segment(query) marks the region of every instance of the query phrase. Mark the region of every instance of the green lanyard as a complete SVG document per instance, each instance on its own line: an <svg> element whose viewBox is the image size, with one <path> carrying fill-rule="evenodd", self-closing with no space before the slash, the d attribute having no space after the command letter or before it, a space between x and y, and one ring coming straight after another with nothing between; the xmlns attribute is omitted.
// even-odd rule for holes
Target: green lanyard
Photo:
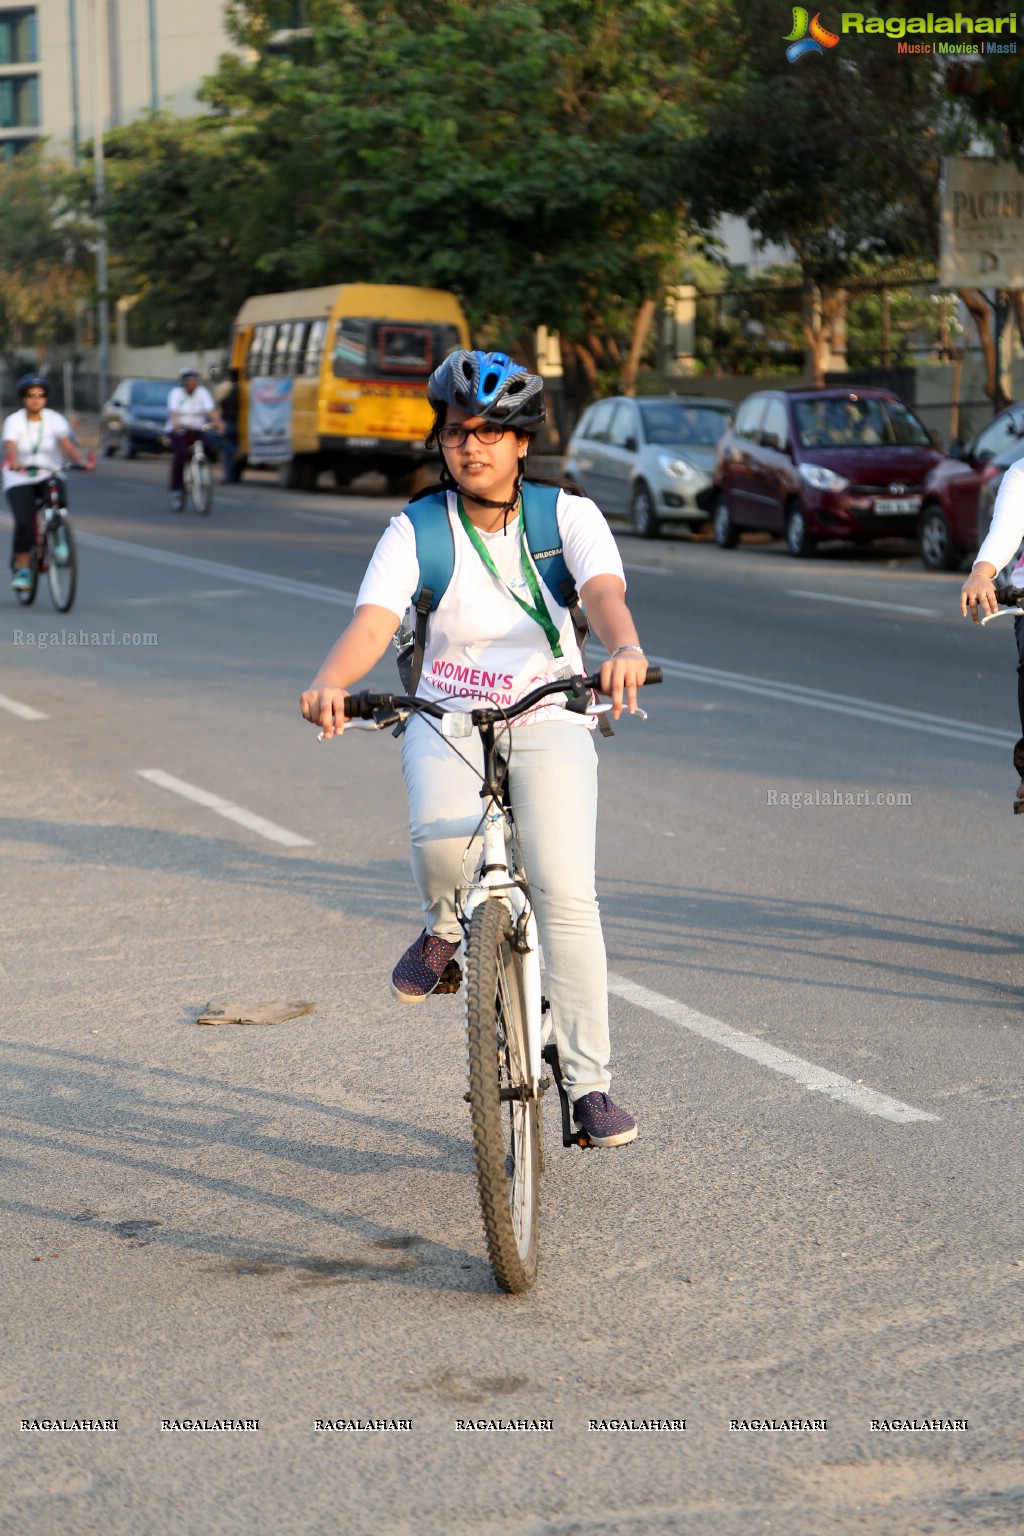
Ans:
<svg viewBox="0 0 1024 1536"><path fill-rule="evenodd" d="M531 595L532 603L527 603L503 581L479 532L467 516L460 496L457 501L459 516L466 533L488 572L497 580L522 609L543 629L555 658L563 658L558 630L547 609L540 588L537 576L528 555L523 531L521 513L517 517L519 528L521 570Z"/></svg>

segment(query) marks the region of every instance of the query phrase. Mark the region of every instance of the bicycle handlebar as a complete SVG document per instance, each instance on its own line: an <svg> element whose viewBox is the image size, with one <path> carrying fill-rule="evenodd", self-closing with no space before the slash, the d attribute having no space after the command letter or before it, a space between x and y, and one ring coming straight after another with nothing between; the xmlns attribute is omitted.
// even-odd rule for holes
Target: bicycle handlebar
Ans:
<svg viewBox="0 0 1024 1536"><path fill-rule="evenodd" d="M511 720L527 712L547 697L561 693L571 693L574 700L582 700L590 692L601 692L599 673L589 676L575 676L559 678L532 691L511 707L484 706L468 711L475 725ZM435 701L416 697L364 691L346 696L344 707L345 717L352 719L372 720L382 713L392 714L397 711L427 714L439 720L452 712ZM649 665L644 686L663 682L663 671L659 666Z"/></svg>
<svg viewBox="0 0 1024 1536"><path fill-rule="evenodd" d="M994 590L997 603L1006 608L1020 607L1024 601L1024 588L1007 585L996 585Z"/></svg>

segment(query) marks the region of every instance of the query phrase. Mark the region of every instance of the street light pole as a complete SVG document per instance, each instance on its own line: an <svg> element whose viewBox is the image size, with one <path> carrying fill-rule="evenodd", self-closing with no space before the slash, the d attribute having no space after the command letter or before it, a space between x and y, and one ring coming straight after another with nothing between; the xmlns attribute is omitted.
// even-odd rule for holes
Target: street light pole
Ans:
<svg viewBox="0 0 1024 1536"><path fill-rule="evenodd" d="M103 83L102 60L105 51L101 46L101 23L106 21L106 0L91 0L93 44L93 136L95 215L97 224L96 263L99 394L96 408L101 409L109 393L109 303L107 269L108 252L105 222L105 173L103 143L103 105L106 99Z"/></svg>

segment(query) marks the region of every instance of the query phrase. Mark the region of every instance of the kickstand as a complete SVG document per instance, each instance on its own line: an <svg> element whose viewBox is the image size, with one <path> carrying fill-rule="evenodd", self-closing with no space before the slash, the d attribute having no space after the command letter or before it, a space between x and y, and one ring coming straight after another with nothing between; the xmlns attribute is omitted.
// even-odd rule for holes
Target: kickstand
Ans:
<svg viewBox="0 0 1024 1536"><path fill-rule="evenodd" d="M577 1146L583 1149L592 1148L594 1144L585 1131L572 1129L570 1103L563 1084L557 1048L553 1042L545 1046L542 1053L544 1060L550 1068L560 1101L562 1125L562 1143L564 1147Z"/></svg>

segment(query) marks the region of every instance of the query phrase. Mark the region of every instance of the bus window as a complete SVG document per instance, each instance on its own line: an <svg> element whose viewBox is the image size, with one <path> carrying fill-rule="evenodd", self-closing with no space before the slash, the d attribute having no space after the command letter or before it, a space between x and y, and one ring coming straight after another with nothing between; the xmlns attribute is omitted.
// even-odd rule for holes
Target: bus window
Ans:
<svg viewBox="0 0 1024 1536"><path fill-rule="evenodd" d="M303 370L303 364L310 325L310 321L298 321L293 323L292 332L287 361L287 374L294 376L300 374Z"/></svg>
<svg viewBox="0 0 1024 1536"><path fill-rule="evenodd" d="M326 319L317 319L312 323L307 341L302 369L303 374L308 377L318 377L328 323Z"/></svg>
<svg viewBox="0 0 1024 1536"><path fill-rule="evenodd" d="M431 328L380 324L377 328L377 357L379 370L385 374L396 372L420 374L430 373L433 365Z"/></svg>
<svg viewBox="0 0 1024 1536"><path fill-rule="evenodd" d="M334 345L334 374L338 377L360 377L365 370L367 355L367 341L369 326L365 320L342 318L339 322L336 333Z"/></svg>
<svg viewBox="0 0 1024 1536"><path fill-rule="evenodd" d="M276 328L275 323L265 323L254 327L253 336L247 361L246 372L247 377L265 376L269 373L274 347Z"/></svg>
<svg viewBox="0 0 1024 1536"><path fill-rule="evenodd" d="M278 328L272 361L272 365L268 371L274 376L285 376L288 372L288 361L292 330L292 322L284 322Z"/></svg>

